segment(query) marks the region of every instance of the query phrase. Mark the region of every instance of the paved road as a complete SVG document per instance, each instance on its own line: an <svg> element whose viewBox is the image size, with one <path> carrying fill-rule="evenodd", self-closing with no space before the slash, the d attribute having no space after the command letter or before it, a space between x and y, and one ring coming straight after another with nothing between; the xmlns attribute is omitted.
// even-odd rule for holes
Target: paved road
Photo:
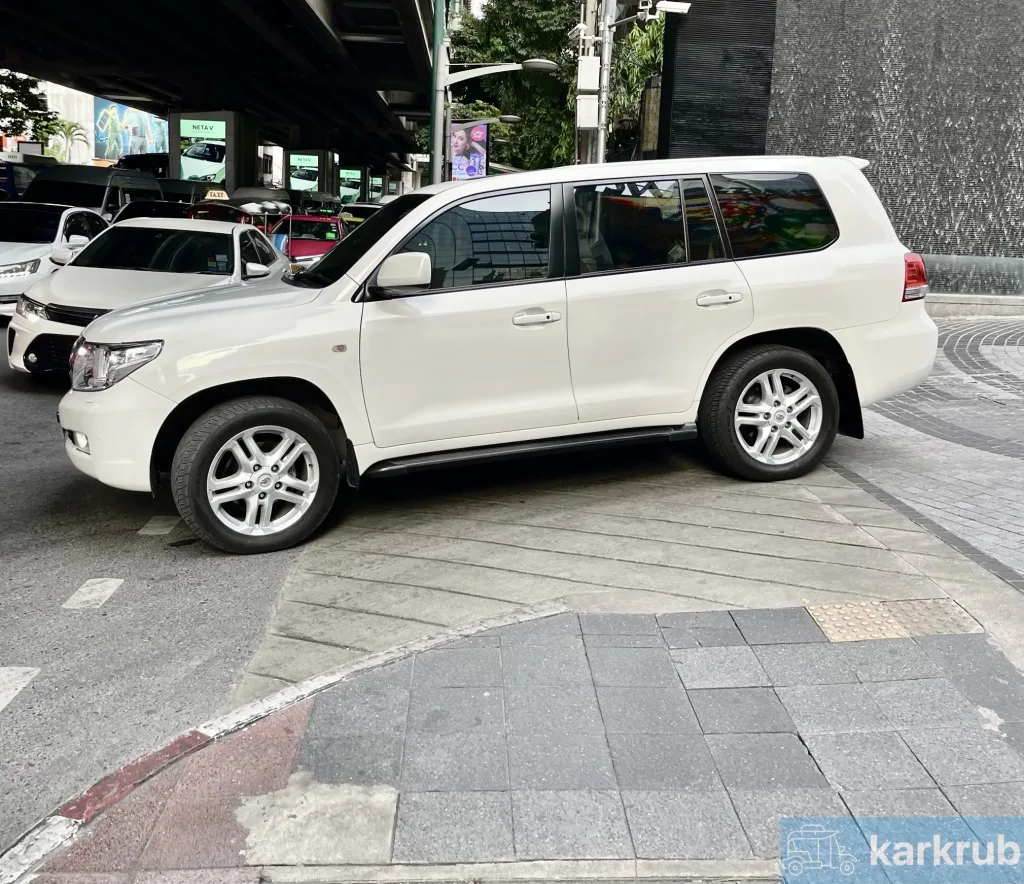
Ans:
<svg viewBox="0 0 1024 884"><path fill-rule="evenodd" d="M40 815L117 766L160 744L169 736L228 707L239 669L256 649L294 554L239 559L219 555L192 541L179 522L169 535L141 536L137 532L156 514L174 514L171 502L108 489L78 474L66 459L54 414L63 389L12 374L3 364L0 375L0 642L0 850L9 844ZM99 609L71 610L61 607L83 583L100 577L125 581ZM5 706L5 688L31 677L30 684Z"/></svg>

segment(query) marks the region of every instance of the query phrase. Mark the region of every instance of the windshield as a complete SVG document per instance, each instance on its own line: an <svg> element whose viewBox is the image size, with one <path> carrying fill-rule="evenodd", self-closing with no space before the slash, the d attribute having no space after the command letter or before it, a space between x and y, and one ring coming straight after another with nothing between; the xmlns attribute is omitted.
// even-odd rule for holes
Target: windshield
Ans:
<svg viewBox="0 0 1024 884"><path fill-rule="evenodd" d="M98 208L102 206L106 190L106 184L65 181L36 177L29 185L23 197L26 201L54 203L74 206Z"/></svg>
<svg viewBox="0 0 1024 884"><path fill-rule="evenodd" d="M211 205L206 204L193 206L189 213L189 217L194 219L238 223L245 223L248 219L242 211L230 205Z"/></svg>
<svg viewBox="0 0 1024 884"><path fill-rule="evenodd" d="M371 217L381 210L375 206L360 206L350 204L346 206L344 211L355 218L364 219Z"/></svg>
<svg viewBox="0 0 1024 884"><path fill-rule="evenodd" d="M136 200L123 208L118 214L116 220L117 222L139 217L185 218L189 217L189 206L185 203L143 200Z"/></svg>
<svg viewBox="0 0 1024 884"><path fill-rule="evenodd" d="M351 269L382 236L411 211L432 197L428 194L407 194L390 203L364 221L351 233L346 236L322 259L316 263L315 269L300 272L292 276L286 276L285 280L298 285L324 286L335 282Z"/></svg>
<svg viewBox="0 0 1024 884"><path fill-rule="evenodd" d="M56 240L60 220L64 209L30 209L17 206L1 206L0 211L0 242L37 243L50 243Z"/></svg>
<svg viewBox="0 0 1024 884"><path fill-rule="evenodd" d="M293 240L334 241L339 239L339 229L337 223L333 221L292 220L284 219L274 227L273 233L287 235Z"/></svg>
<svg viewBox="0 0 1024 884"><path fill-rule="evenodd" d="M73 263L74 267L84 267L195 274L230 275L234 268L233 242L231 234L142 227L113 227L79 252Z"/></svg>

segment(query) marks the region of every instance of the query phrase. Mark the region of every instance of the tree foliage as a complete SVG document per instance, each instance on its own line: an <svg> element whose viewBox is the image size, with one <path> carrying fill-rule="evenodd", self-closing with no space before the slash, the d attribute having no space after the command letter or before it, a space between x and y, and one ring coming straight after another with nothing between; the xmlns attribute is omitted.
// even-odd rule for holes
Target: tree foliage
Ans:
<svg viewBox="0 0 1024 884"><path fill-rule="evenodd" d="M89 141L85 128L77 122L59 118L46 125L51 130L50 143L47 147L47 153L63 163L71 163L73 146L77 143L88 145Z"/></svg>
<svg viewBox="0 0 1024 884"><path fill-rule="evenodd" d="M574 157L574 103L570 103L570 93L574 91L576 60L575 43L568 38L568 32L579 20L579 0L489 0L481 17L463 16L461 29L452 34L453 63L481 62L486 63L518 62L531 58L545 58L559 63L559 69L554 75L520 72L488 76L468 83L458 97L483 99L503 114L519 115L523 122L508 128L509 144L503 145L499 155L502 162L525 169L540 168L572 162Z"/></svg>
<svg viewBox="0 0 1024 884"><path fill-rule="evenodd" d="M50 127L57 118L56 114L49 109L46 96L39 90L39 80L5 69L0 69L0 132L9 137L32 136L38 140L46 141L52 133Z"/></svg>
<svg viewBox="0 0 1024 884"><path fill-rule="evenodd" d="M636 25L626 34L618 39L614 45L609 108L609 116L614 126L625 119L634 121L639 118L642 93L646 82L650 77L661 73L664 55L664 16L644 26Z"/></svg>

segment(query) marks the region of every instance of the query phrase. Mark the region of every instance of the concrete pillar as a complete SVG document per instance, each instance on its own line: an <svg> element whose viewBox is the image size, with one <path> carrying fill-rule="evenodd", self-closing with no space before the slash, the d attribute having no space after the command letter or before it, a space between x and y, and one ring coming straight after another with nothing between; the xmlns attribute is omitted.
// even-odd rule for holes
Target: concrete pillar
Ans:
<svg viewBox="0 0 1024 884"><path fill-rule="evenodd" d="M177 178L222 181L229 194L239 187L260 185L257 166L257 131L254 121L242 114L230 111L193 111L169 114L169 176Z"/></svg>

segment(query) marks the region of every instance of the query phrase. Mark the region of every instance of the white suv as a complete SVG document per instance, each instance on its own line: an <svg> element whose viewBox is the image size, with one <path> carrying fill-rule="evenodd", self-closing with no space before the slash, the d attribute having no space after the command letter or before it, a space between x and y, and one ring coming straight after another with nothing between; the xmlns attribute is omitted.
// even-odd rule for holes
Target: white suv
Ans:
<svg viewBox="0 0 1024 884"><path fill-rule="evenodd" d="M111 486L144 492L168 481L184 520L209 544L238 553L286 548L308 537L331 509L342 481L524 454L646 440L701 438L723 470L748 480L799 477L821 460L837 431L862 437L861 407L922 382L932 369L937 333L923 302L927 289L923 263L900 243L858 160L848 158L743 157L577 166L435 186L400 197L371 216L312 269L276 280L162 300L104 315L86 329L73 354L73 387L58 410L68 454L78 468Z"/></svg>

